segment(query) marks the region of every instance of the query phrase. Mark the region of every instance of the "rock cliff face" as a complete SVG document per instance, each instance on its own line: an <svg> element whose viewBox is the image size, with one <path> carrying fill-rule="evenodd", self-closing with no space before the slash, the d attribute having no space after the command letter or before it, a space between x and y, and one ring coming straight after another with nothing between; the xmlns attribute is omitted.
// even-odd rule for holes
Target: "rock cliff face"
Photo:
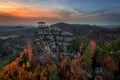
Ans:
<svg viewBox="0 0 120 80"><path fill-rule="evenodd" d="M36 52L41 52L51 54L52 53L67 52L67 48L73 40L74 38L72 34L68 32L64 31L63 31L60 29L56 27L51 27L44 25L40 25L38 29L35 33L34 43L37 50Z"/></svg>

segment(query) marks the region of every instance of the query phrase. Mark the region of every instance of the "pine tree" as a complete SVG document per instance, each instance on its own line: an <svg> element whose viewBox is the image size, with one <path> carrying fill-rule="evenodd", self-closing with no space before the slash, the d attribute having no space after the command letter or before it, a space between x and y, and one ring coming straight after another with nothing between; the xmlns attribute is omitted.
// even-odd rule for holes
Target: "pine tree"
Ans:
<svg viewBox="0 0 120 80"><path fill-rule="evenodd" d="M60 80L58 74L58 70L56 65L54 63L51 68L49 76L49 80Z"/></svg>

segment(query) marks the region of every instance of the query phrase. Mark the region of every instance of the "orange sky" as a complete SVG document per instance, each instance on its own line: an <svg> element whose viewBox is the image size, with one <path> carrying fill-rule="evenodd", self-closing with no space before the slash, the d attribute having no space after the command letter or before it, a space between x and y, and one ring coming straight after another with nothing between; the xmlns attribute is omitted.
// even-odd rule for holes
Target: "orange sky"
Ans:
<svg viewBox="0 0 120 80"><path fill-rule="evenodd" d="M56 13L54 9L51 9L51 8L47 6L39 5L39 6L21 3L14 2L9 0L5 0L7 1L0 1L0 22L3 24L7 23L8 24L21 24L25 22L28 24L31 23L29 24L35 24L35 20L36 21L39 19L37 18L42 19L46 19L47 22L47 19L62 19L63 17L57 13ZM34 23L33 22L34 19Z"/></svg>
<svg viewBox="0 0 120 80"><path fill-rule="evenodd" d="M61 7L59 7L59 4L58 7L59 7L59 9L58 10L53 7L53 8L50 8L51 6L48 7L48 6L42 6L43 5L35 6L35 5L28 5L28 4L23 4L23 3L20 3L18 4L18 3L13 3L13 2L3 2L3 3L0 3L0 14L1 16L7 16L9 18L7 20L9 23L13 23L15 20L13 20L13 22L9 21L12 20L12 18L11 17L13 17L13 19L15 18L23 18L23 21L24 19L27 19L26 23L28 21L29 23L27 23L28 25L29 23L34 24L34 23L31 23L31 21L30 20L28 21L28 19L31 19L33 21L32 19L34 19L37 18L37 20L34 21L37 21L38 20L38 18L41 20L42 19L48 21L48 22L51 22L52 19L55 22L56 21L57 22L57 21L63 21L67 19L67 15L68 17L71 18L70 20L72 20L72 18L75 18L74 16L80 16L79 14L71 14L69 15L69 14L68 15L65 13L65 15L61 13L62 12L62 10L60 12L59 9L61 9ZM19 22L16 22L16 25L17 23L20 23L20 24L23 23L21 20L18 19L19 20ZM2 23L6 23L4 21L6 21L5 19L1 18L2 20L1 21L3 21ZM64 13L64 10L63 10ZM69 12L68 12L69 13ZM70 16L70 17L69 16ZM10 17L10 18L9 17ZM53 19L54 19L54 20ZM30 21L30 22L29 21Z"/></svg>
<svg viewBox="0 0 120 80"><path fill-rule="evenodd" d="M60 15L57 14L53 12L46 8L42 8L42 6L37 7L35 6L21 4L13 3L12 4L7 2L8 3L2 2L4 3L0 3L0 14L7 14L18 17L25 17L30 18L34 17L45 18L60 18Z"/></svg>
<svg viewBox="0 0 120 80"><path fill-rule="evenodd" d="M119 9L120 5L117 3L120 1L116 0L115 1L111 0L109 1L105 0L94 0L93 2L88 0L0 0L0 24L36 24L36 21L42 20L50 23L63 22L75 23L92 24L119 24L120 18L120 11ZM102 2L100 5L97 5L97 3L99 3ZM109 5L106 4L110 3L109 4ZM104 4L103 1L105 2ZM114 2L114 6L113 4Z"/></svg>

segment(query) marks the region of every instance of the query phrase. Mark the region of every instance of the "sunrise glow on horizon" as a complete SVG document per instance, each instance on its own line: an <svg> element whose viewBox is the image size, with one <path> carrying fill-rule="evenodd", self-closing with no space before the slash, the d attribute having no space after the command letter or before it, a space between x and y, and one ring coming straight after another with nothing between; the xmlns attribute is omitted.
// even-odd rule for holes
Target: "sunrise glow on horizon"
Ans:
<svg viewBox="0 0 120 80"><path fill-rule="evenodd" d="M94 1L86 0L0 0L0 24L35 24L36 21L40 20L44 20L50 23L61 22L61 21L64 22L79 23L96 24L119 24L120 20L120 9L119 11L120 5L120 1L118 0L111 0L107 1L101 0L92 0Z"/></svg>

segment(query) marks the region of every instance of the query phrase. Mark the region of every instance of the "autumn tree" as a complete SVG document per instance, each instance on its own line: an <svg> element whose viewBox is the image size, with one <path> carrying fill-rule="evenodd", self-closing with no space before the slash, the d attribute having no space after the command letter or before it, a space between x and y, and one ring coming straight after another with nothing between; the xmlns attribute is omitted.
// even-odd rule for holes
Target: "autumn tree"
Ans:
<svg viewBox="0 0 120 80"><path fill-rule="evenodd" d="M49 75L49 80L60 80L58 75L58 71L56 63L55 65L54 63L51 67L51 69Z"/></svg>
<svg viewBox="0 0 120 80"><path fill-rule="evenodd" d="M83 57L83 62L84 62L86 67L90 68L92 63L92 59L93 55L91 54L90 53L90 45L88 43L88 45L85 49L83 53L84 59Z"/></svg>
<svg viewBox="0 0 120 80"><path fill-rule="evenodd" d="M109 56L105 59L105 62L106 66L105 64L106 69L107 69L112 72L114 72L118 70L118 66L116 62Z"/></svg>
<svg viewBox="0 0 120 80"><path fill-rule="evenodd" d="M28 56L24 53L21 60L17 63L21 66L22 66L22 64L27 62L28 58Z"/></svg>

